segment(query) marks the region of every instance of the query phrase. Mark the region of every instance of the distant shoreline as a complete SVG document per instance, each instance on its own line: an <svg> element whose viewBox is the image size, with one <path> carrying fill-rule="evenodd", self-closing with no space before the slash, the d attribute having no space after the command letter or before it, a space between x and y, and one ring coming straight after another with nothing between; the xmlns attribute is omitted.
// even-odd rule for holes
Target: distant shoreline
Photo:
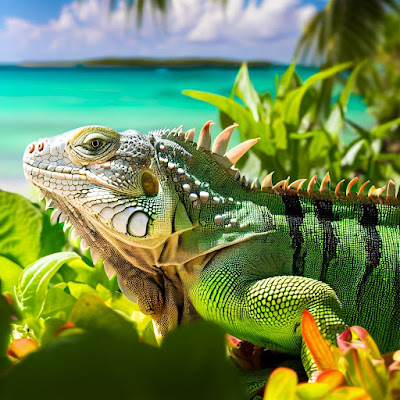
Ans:
<svg viewBox="0 0 400 400"><path fill-rule="evenodd" d="M43 62L37 61L28 61L17 64L17 66L34 68L37 67L89 67L161 67L205 67L210 66L233 67L239 67L242 63L242 61L221 59L217 58L213 59L191 58L167 59L137 58L111 58L107 58L72 61L47 61ZM247 61L247 63L250 67L267 66L275 65L274 63L267 61Z"/></svg>

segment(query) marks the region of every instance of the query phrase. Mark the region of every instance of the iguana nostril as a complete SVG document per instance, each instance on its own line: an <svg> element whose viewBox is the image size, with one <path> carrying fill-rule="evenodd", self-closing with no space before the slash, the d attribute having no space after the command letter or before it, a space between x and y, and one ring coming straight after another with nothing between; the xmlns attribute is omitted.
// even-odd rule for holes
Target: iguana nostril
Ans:
<svg viewBox="0 0 400 400"><path fill-rule="evenodd" d="M28 148L28 151L30 154L33 153L34 149L35 151L35 144L34 142L30 144Z"/></svg>
<svg viewBox="0 0 400 400"><path fill-rule="evenodd" d="M44 144L41 140L41 142L39 142L38 147L38 151L42 151L44 148Z"/></svg>

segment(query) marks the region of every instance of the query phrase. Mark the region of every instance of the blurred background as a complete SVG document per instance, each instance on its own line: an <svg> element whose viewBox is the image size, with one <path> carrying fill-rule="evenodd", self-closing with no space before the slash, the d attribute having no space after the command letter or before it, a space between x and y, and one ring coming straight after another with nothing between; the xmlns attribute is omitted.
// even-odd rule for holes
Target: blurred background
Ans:
<svg viewBox="0 0 400 400"><path fill-rule="evenodd" d="M380 185L399 176L400 170L398 158L399 142L400 73L399 64L400 36L399 3L395 0L153 0L14 0L0 2L0 122L2 142L0 149L0 188L26 194L29 190L22 173L22 154L28 143L41 137L52 136L83 125L94 124L106 125L118 131L130 128L145 132L153 129L183 125L185 130L196 126L197 132L205 121L212 119L217 123L213 131L214 137L228 122L237 121L240 125L230 146L250 137L262 137L260 143L251 155L242 161L240 166L254 176L275 170L277 179L285 179L288 173L294 178L309 178L313 172L320 177L330 170L333 181L357 175Z"/></svg>

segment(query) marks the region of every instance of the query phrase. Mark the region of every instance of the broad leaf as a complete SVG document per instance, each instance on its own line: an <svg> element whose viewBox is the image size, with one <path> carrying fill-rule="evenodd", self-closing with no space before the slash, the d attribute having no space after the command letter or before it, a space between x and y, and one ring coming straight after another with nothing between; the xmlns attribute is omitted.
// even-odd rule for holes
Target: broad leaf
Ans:
<svg viewBox="0 0 400 400"><path fill-rule="evenodd" d="M2 293L7 292L14 293L14 286L18 284L18 279L23 269L18 265L7 258L0 255L0 279L2 283L1 287Z"/></svg>
<svg viewBox="0 0 400 400"><path fill-rule="evenodd" d="M28 200L16 194L0 191L0 254L20 265L24 267L37 260L39 256L41 247L40 234L42 230L43 222L42 212Z"/></svg>
<svg viewBox="0 0 400 400"><path fill-rule="evenodd" d="M313 359L319 370L331 369L335 369L336 365L334 357L329 344L323 337L319 330L317 325L313 317L309 311L304 310L301 324L301 328L303 339L309 350L313 358Z"/></svg>
<svg viewBox="0 0 400 400"><path fill-rule="evenodd" d="M251 112L255 121L259 121L259 116L258 112L260 104L260 99L249 77L248 69L246 63L243 63L236 77L233 87L233 93L241 99L245 105Z"/></svg>
<svg viewBox="0 0 400 400"><path fill-rule="evenodd" d="M63 264L79 257L76 253L70 252L63 252L50 255L42 258L24 270L20 277L16 291L19 302L24 315L33 318L38 318L42 312L48 290L49 282L53 276Z"/></svg>
<svg viewBox="0 0 400 400"><path fill-rule="evenodd" d="M111 334L131 340L131 338L136 338L137 334L133 322L129 322L124 318L113 310L106 306L99 295L91 293L82 295L76 303L68 319L78 327L90 332L95 332L100 331L107 332Z"/></svg>
<svg viewBox="0 0 400 400"><path fill-rule="evenodd" d="M282 400L280 399L290 400L295 399L296 388L298 381L296 372L291 369L283 367L281 367L274 370L270 376L267 384L263 400Z"/></svg>
<svg viewBox="0 0 400 400"><path fill-rule="evenodd" d="M287 123L294 127L298 127L300 119L300 109L301 103L306 92L311 86L317 82L328 78L338 73L351 67L353 63L343 63L322 71L318 73L313 75L305 81L302 86L289 92L284 101L284 118Z"/></svg>

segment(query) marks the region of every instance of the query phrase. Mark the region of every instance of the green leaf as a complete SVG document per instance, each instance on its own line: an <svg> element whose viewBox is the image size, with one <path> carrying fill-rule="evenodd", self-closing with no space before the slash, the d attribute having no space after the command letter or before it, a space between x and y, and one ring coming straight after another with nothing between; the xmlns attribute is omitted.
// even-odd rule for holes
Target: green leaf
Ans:
<svg viewBox="0 0 400 400"><path fill-rule="evenodd" d="M35 261L39 256L41 247L40 238L40 233L42 229L42 214L39 208L34 206L30 201L16 194L0 191L0 254L20 265L24 267Z"/></svg>
<svg viewBox="0 0 400 400"><path fill-rule="evenodd" d="M365 65L366 61L357 65L348 78L345 86L340 95L338 100L332 108L325 124L324 123L325 128L329 133L333 134L338 135L343 128L344 124L344 115L346 112L349 99L354 86L358 75L360 71Z"/></svg>
<svg viewBox="0 0 400 400"><path fill-rule="evenodd" d="M276 90L276 96L278 97L282 97L286 94L290 87L291 82L295 71L295 62L292 62L288 69L285 72L280 79Z"/></svg>
<svg viewBox="0 0 400 400"><path fill-rule="evenodd" d="M210 93L193 90L184 90L183 93L185 95L202 101L215 106L221 111L229 115L232 119L238 123L241 131L244 132L254 132L254 135L256 135L259 129L257 124L252 115L250 111L232 99L223 96Z"/></svg>
<svg viewBox="0 0 400 400"><path fill-rule="evenodd" d="M78 327L90 332L94 332L101 331L110 333L119 337L123 337L130 340L138 336L133 322L129 322L124 318L113 310L106 306L99 295L91 293L82 295L75 305L68 319Z"/></svg>
<svg viewBox="0 0 400 400"><path fill-rule="evenodd" d="M324 398L324 396L328 395L330 391L330 385L323 383L316 382L314 383L303 383L298 386L296 392L297 397L301 400L319 400Z"/></svg>
<svg viewBox="0 0 400 400"><path fill-rule="evenodd" d="M298 381L296 372L291 369L285 367L281 367L274 370L270 376L267 384L266 389L263 400L282 400L280 399L290 400L295 399L296 388Z"/></svg>
<svg viewBox="0 0 400 400"><path fill-rule="evenodd" d="M259 121L259 116L258 111L260 104L260 99L257 92L254 88L249 76L247 65L246 63L243 63L236 77L233 87L233 93L241 99L245 105L251 112L255 121Z"/></svg>
<svg viewBox="0 0 400 400"><path fill-rule="evenodd" d="M56 333L58 329L66 323L65 319L56 318L52 317L53 318L47 318L44 322L44 327L40 343L41 346L46 346L55 341L56 339Z"/></svg>
<svg viewBox="0 0 400 400"><path fill-rule="evenodd" d="M9 345L11 329L11 308L7 301L5 297L0 294L0 378L3 372L7 369L10 363L6 355L7 349ZM0 292L3 290L0 284Z"/></svg>
<svg viewBox="0 0 400 400"><path fill-rule="evenodd" d="M62 317L65 319L70 313L76 301L76 298L59 288L53 287L48 290L45 301L43 309L40 315L42 318L55 317Z"/></svg>
<svg viewBox="0 0 400 400"><path fill-rule="evenodd" d="M25 267L37 260L40 256L59 251L65 243L64 235L60 226L54 226L50 224L48 215L43 213L39 208L23 197L17 194L0 191L0 254L19 265Z"/></svg>
<svg viewBox="0 0 400 400"><path fill-rule="evenodd" d="M61 334L59 339L31 354L9 371L1 381L0 396L1 400L26 399L54 399L61 400L80 399L111 399L116 398L158 400L162 399L189 400L242 400L246 398L240 385L238 377L228 365L226 359L224 333L222 329L212 324L200 323L192 323L174 330L166 340L161 349L140 342L134 338L127 338L116 330L111 334L106 330L66 336ZM101 310L108 308L100 304ZM56 322L53 331L58 329Z"/></svg>
<svg viewBox="0 0 400 400"><path fill-rule="evenodd" d="M400 123L400 117L399 117L397 118L385 123L372 128L371 130L371 134L378 138L384 138L388 136L395 136L397 139L397 132L396 134L394 129L392 134L392 131L393 127L397 127Z"/></svg>
<svg viewBox="0 0 400 400"><path fill-rule="evenodd" d="M23 269L18 265L7 258L0 255L0 279L2 283L1 287L3 292L7 292L14 293L14 286L16 286L18 282L18 279Z"/></svg>
<svg viewBox="0 0 400 400"><path fill-rule="evenodd" d="M44 257L35 262L35 263L24 270L19 279L16 293L22 310L25 315L34 318L38 318L42 312L48 290L48 286L50 281L53 276L63 264L79 257L76 253L70 252L61 252Z"/></svg>
<svg viewBox="0 0 400 400"><path fill-rule="evenodd" d="M286 127L284 123L283 118L279 118L274 121L273 126L274 133L276 142L276 148L282 150L286 150L288 145L287 140L287 136Z"/></svg>
<svg viewBox="0 0 400 400"><path fill-rule="evenodd" d="M303 86L292 90L288 94L285 98L284 103L284 118L286 122L294 127L298 127L300 119L300 111L301 103L306 92L310 87L319 81L326 79L338 73L351 67L353 63L343 63L338 65L337 65L313 75L304 82Z"/></svg>
<svg viewBox="0 0 400 400"><path fill-rule="evenodd" d="M96 291L94 288L87 284L83 283L69 282L68 285L69 290L71 294L75 299L79 299L82 295L89 293L96 293Z"/></svg>

